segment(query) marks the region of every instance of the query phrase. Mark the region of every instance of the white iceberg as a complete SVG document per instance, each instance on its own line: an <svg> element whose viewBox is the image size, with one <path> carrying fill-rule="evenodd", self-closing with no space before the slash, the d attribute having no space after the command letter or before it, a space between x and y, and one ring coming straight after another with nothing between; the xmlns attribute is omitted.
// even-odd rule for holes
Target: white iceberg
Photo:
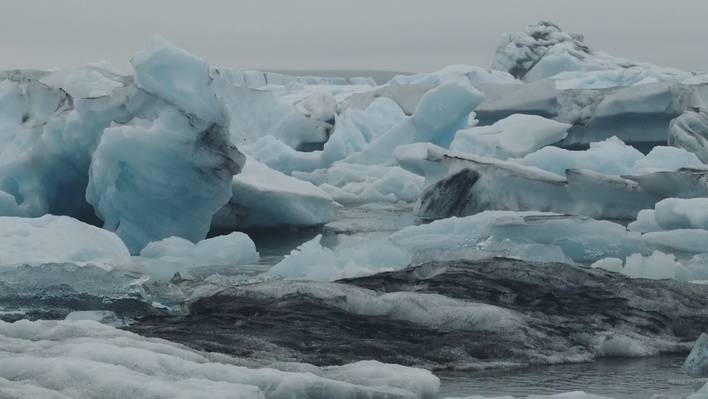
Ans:
<svg viewBox="0 0 708 399"><path fill-rule="evenodd" d="M695 342L691 351L684 364L684 368L689 375L697 377L703 377L708 376L708 334L702 333L700 337Z"/></svg>
<svg viewBox="0 0 708 399"><path fill-rule="evenodd" d="M212 237L195 243L179 237L170 237L162 240L149 243L142 250L139 257L134 258L135 262L141 264L152 278L158 280L169 280L176 273L186 274L192 267L207 266L232 266L257 263L259 256L255 244L246 234L239 232L233 232L227 235Z"/></svg>
<svg viewBox="0 0 708 399"><path fill-rule="evenodd" d="M510 158L517 158L536 151L546 146L557 142L565 138L571 125L558 122L535 115L514 114L489 126L481 126L460 130L456 134L450 146L452 150L503 159Z"/></svg>
<svg viewBox="0 0 708 399"><path fill-rule="evenodd" d="M339 204L335 202L329 194L311 183L289 176L270 168L252 158L248 157L240 173L233 178L231 200L213 216L211 226L220 229L230 229L260 227L291 226L308 226L324 224L335 219Z"/></svg>
<svg viewBox="0 0 708 399"><path fill-rule="evenodd" d="M113 268L131 264L131 258L127 248L120 239L113 233L87 224L66 216L45 215L37 218L9 217L0 217L0 266L25 265L39 265L49 263L71 263L79 265L95 265L109 270Z"/></svg>

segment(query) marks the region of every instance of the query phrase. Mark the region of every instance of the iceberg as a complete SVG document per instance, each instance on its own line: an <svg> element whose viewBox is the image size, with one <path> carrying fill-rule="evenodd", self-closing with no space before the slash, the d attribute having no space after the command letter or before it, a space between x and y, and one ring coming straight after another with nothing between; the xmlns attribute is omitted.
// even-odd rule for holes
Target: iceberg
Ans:
<svg viewBox="0 0 708 399"><path fill-rule="evenodd" d="M535 115L514 114L497 122L490 126L482 126L459 130L455 135L454 139L450 145L451 150L504 159L521 157L564 139L567 135L567 131L572 125L561 123Z"/></svg>
<svg viewBox="0 0 708 399"><path fill-rule="evenodd" d="M320 244L321 234L294 250L281 261L266 272L264 276L276 276L291 280L332 281L347 278L370 275L380 272L400 269L410 264L411 258L409 253L397 247L387 240L366 241L354 246L336 247L332 249L324 247Z"/></svg>
<svg viewBox="0 0 708 399"><path fill-rule="evenodd" d="M232 187L232 196L228 203L215 214L211 223L211 227L222 230L261 227L292 226L305 226L320 225L334 220L339 204L335 202L329 194L311 183L289 176L270 168L248 156L239 175L233 176Z"/></svg>
<svg viewBox="0 0 708 399"><path fill-rule="evenodd" d="M144 266L148 274L155 279L168 280L176 273L187 273L191 267L220 265L229 266L256 263L259 257L255 244L246 234L239 232L234 232L227 235L214 237L202 240L195 244L188 240L178 237L170 237L159 241L151 242L140 251L140 258L135 260Z"/></svg>
<svg viewBox="0 0 708 399"><path fill-rule="evenodd" d="M668 142L669 145L681 148L694 153L704 162L708 162L708 109L696 107L691 109L686 110L683 114L672 120L669 127Z"/></svg>
<svg viewBox="0 0 708 399"><path fill-rule="evenodd" d="M32 265L36 266L49 263L70 263L78 265L94 265L109 270L113 268L130 265L132 261L128 250L121 240L113 233L66 216L45 215L37 218L11 217L0 217L0 266Z"/></svg>
<svg viewBox="0 0 708 399"><path fill-rule="evenodd" d="M398 146L406 144L423 142L444 145L449 145L456 131L467 126L469 116L476 106L480 104L484 98L483 94L472 87L455 82L451 82L432 89L423 96L412 116L407 118L373 141L362 151L345 158L346 162L366 164L387 164L391 162L394 149Z"/></svg>
<svg viewBox="0 0 708 399"><path fill-rule="evenodd" d="M694 344L692 349L684 364L684 368L689 375L697 377L704 377L708 375L708 335L703 332Z"/></svg>
<svg viewBox="0 0 708 399"><path fill-rule="evenodd" d="M638 164L640 171L655 170L650 173L635 175L611 175L584 169L564 169L564 176L532 166L522 165L526 162L536 162L540 166L555 171L575 162L585 165L597 163L602 170L609 171L617 166L605 165L600 161L604 156L595 157L597 150L573 151L564 158L564 150L539 150L543 155L530 154L527 159L506 161L447 150L430 144L416 144L398 147L394 155L401 166L409 171L426 176L426 187L421 195L416 211L420 216L432 218L469 215L486 210L532 210L583 215L595 218L634 220L639 211L651 207L661 199L669 197L694 198L708 195L708 187L705 183L708 170L683 168L676 170L663 170L663 162L650 161L650 157L640 159L631 167L633 172ZM669 163L694 163L690 158ZM548 153L562 155L555 157Z"/></svg>
<svg viewBox="0 0 708 399"><path fill-rule="evenodd" d="M94 206L96 213L104 222L104 228L116 232L133 253L138 253L147 243L172 236L179 236L194 241L205 239L213 215L231 199L231 178L240 171L245 160L243 155L230 143L223 111L210 87L211 82L205 62L161 40L154 40L148 49L133 59L138 84L147 84L144 88L152 94L142 110L144 117L136 117L126 124L106 129L92 157L86 194L87 201Z"/></svg>
<svg viewBox="0 0 708 399"><path fill-rule="evenodd" d="M625 257L632 254L646 251L647 247L639 234L628 232L624 226L608 221L601 221L575 216L537 212L487 211L472 216L448 218L434 221L428 224L404 228L390 236L391 241L401 247L419 254L429 253L424 259L434 259L438 256L457 256L475 250L495 256L522 257L531 249L535 249L541 257L536 257L537 261L558 261L558 254L555 249L560 249L565 257L560 260L589 264L605 257Z"/></svg>

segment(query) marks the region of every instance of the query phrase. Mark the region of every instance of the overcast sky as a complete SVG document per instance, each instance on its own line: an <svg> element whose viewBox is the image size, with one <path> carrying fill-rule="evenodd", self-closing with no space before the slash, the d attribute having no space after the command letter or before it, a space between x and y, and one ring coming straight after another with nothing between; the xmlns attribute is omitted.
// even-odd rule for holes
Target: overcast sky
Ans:
<svg viewBox="0 0 708 399"><path fill-rule="evenodd" d="M255 1L235 0L0 0L0 69L12 68L69 66L106 60L127 72L131 55L143 47L150 36L157 34L194 53L205 56L213 66L274 69L368 69L406 71L431 71L448 64L461 63L489 66L495 48L504 32L515 31L540 20L552 20L566 30L585 34L586 42L595 48L636 61L645 61L692 70L708 70L708 0L428 0L259 0Z"/></svg>

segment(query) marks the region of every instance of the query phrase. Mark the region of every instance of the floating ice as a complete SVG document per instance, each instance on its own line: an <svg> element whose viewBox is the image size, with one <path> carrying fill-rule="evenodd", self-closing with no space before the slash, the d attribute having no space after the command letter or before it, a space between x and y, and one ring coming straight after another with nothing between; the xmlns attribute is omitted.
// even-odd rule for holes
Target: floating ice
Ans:
<svg viewBox="0 0 708 399"><path fill-rule="evenodd" d="M547 261L557 261L557 254L552 247L559 248L565 256L575 262L590 263L606 257L625 257L634 253L646 251L646 246L639 234L628 232L624 226L608 221L600 221L574 216L537 212L488 211L471 216L438 220L428 224L405 228L391 235L391 240L396 244L411 251L439 253L464 251L469 248L479 248L490 252L497 251L499 255L515 257L518 247L518 255L523 255L525 246L537 245L541 255L545 253Z"/></svg>
<svg viewBox="0 0 708 399"><path fill-rule="evenodd" d="M260 257L254 243L246 234L239 232L234 232L227 235L214 237L200 241L195 244L185 239L178 237L170 237L162 240L149 243L140 253L140 257L135 260L142 264L151 277L158 280L169 280L176 273L188 273L189 269L199 266L211 266L218 265L231 266L256 263Z"/></svg>
<svg viewBox="0 0 708 399"><path fill-rule="evenodd" d="M331 281L346 278L369 275L381 272L400 269L410 264L411 260L409 253L397 247L386 239L380 240L367 241L350 247L337 247L333 249L320 246L321 234L294 250L279 263L272 267L265 275L270 276L278 276L288 279L298 280Z"/></svg>
<svg viewBox="0 0 708 399"><path fill-rule="evenodd" d="M691 351L684 364L684 368L688 374L697 377L704 377L708 376L708 334L702 333L700 337L696 341Z"/></svg>
<svg viewBox="0 0 708 399"><path fill-rule="evenodd" d="M422 216L434 218L469 215L485 210L533 210L584 215L597 218L633 220L640 210L648 208L661 199L669 197L699 197L708 195L708 170L683 168L672 171L658 171L646 174L617 176L600 173L584 169L564 169L565 177L531 166L522 165L523 160L504 161L447 150L428 144L415 144L397 147L395 155L400 165L411 172L426 175L426 187L421 195L417 213ZM542 166L552 170L565 162L575 160L572 155L567 158L544 155L533 159ZM582 162L593 164L598 161L593 155ZM657 166L647 161L640 167ZM584 152L577 152L582 160Z"/></svg>
<svg viewBox="0 0 708 399"><path fill-rule="evenodd" d="M456 134L454 139L450 145L451 150L504 159L520 157L538 150L548 145L558 142L567 136L567 131L572 125L561 123L538 116L532 115L515 114L499 121L490 126L473 127L469 129L459 130Z"/></svg>
<svg viewBox="0 0 708 399"><path fill-rule="evenodd" d="M22 321L11 323L0 323L0 370L0 387L10 386L10 392L28 392L41 395L35 398L124 398L127 394L136 399L149 398L318 398L322 397L335 398L365 397L370 398L432 398L439 388L439 380L429 371L369 361L322 368L306 365L292 364L287 372L271 368L250 369L239 365L239 359L196 352L185 347L162 340L146 338L91 321Z"/></svg>
<svg viewBox="0 0 708 399"><path fill-rule="evenodd" d="M91 264L109 269L115 266L126 265L131 263L130 255L125 245L114 233L87 224L66 216L46 215L38 218L0 217L0 266L21 265L40 265L46 263L59 263L64 262L82 265Z"/></svg>
<svg viewBox="0 0 708 399"><path fill-rule="evenodd" d="M708 109L699 107L687 110L682 115L671 121L668 137L668 144L674 146L685 149L696 154L703 162L708 162Z"/></svg>
<svg viewBox="0 0 708 399"><path fill-rule="evenodd" d="M202 240L208 232L212 217L231 197L231 183L233 175L239 172L244 162L244 156L230 143L222 111L210 86L211 81L205 62L159 39L153 41L148 49L133 59L138 83L161 98L142 110L153 119L135 118L128 124L106 129L92 158L86 197L104 223L104 228L115 231L133 253L138 253L147 243L175 235L194 241Z"/></svg>
<svg viewBox="0 0 708 399"><path fill-rule="evenodd" d="M291 177L272 169L248 156L241 172L233 178L232 190L233 194L229 203L215 214L212 221L212 226L221 229L230 229L254 227L294 226L304 226L319 225L334 220L338 205L328 193L308 182Z"/></svg>
<svg viewBox="0 0 708 399"><path fill-rule="evenodd" d="M427 92L420 101L413 116L404 120L369 144L364 150L347 158L347 162L367 164L386 164L391 163L394 149L400 145L421 142L431 142L444 145L449 145L456 131L467 126L468 117L475 107L481 103L484 97L482 93L470 86L464 86L458 83L446 83Z"/></svg>

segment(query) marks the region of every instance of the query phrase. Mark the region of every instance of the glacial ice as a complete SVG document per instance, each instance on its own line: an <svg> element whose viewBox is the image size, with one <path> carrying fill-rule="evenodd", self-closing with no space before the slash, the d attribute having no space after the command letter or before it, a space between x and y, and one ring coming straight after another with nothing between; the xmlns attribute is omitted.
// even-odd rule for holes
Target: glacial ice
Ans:
<svg viewBox="0 0 708 399"><path fill-rule="evenodd" d="M281 261L266 272L264 276L277 276L287 279L295 280L334 281L339 279L363 276L402 268L410 264L411 258L408 252L397 247L388 240L382 240L366 241L357 245L337 247L333 249L323 247L320 243L322 236L318 235L294 250Z"/></svg>
<svg viewBox="0 0 708 399"><path fill-rule="evenodd" d="M170 237L159 241L151 242L142 249L136 261L142 265L153 279L160 280L169 280L177 272L184 274L194 267L203 266L223 265L230 266L254 263L258 261L259 257L255 244L246 234L239 232L233 232L227 235L214 237L202 240L195 244L188 240L178 237Z"/></svg>
<svg viewBox="0 0 708 399"><path fill-rule="evenodd" d="M206 62L157 38L152 41L148 49L133 59L138 84L157 97L144 106L145 117L135 118L128 124L106 129L97 148L92 156L86 199L96 208L96 213L104 222L104 228L115 231L133 253L138 253L147 243L175 235L194 241L203 240L209 229L212 217L231 197L231 177L240 171L245 158L229 141L223 110L210 87L211 81Z"/></svg>
<svg viewBox="0 0 708 399"><path fill-rule="evenodd" d="M490 126L482 126L459 130L455 135L454 139L450 145L451 150L492 157L501 159L522 157L561 140L567 136L567 131L572 125L561 123L535 115L514 114L497 122Z"/></svg>
<svg viewBox="0 0 708 399"><path fill-rule="evenodd" d="M541 254L547 256L546 261L555 261L556 254L552 247L558 247L566 257L574 262L591 263L606 257L624 257L647 250L639 234L628 232L624 226L608 221L599 221L580 217L550 213L535 212L487 211L472 216L443 219L427 224L405 228L391 235L391 240L401 247L418 252L432 252L432 256L445 253L477 248L488 251L499 251L498 256L512 257L524 254L529 245L536 245Z"/></svg>
<svg viewBox="0 0 708 399"><path fill-rule="evenodd" d="M708 162L708 109L696 107L685 111L682 115L671 121L667 140L669 145L685 149L696 154L703 162Z"/></svg>
<svg viewBox="0 0 708 399"><path fill-rule="evenodd" d="M348 157L346 161L351 163L372 164L388 164L392 162L392 154L396 147L405 144L423 142L427 143L431 142L443 145L449 145L453 138L456 131L467 126L469 113L482 102L484 95L471 86L456 82L444 84L429 91L423 96L411 117L404 120L384 134L371 142L364 150Z"/></svg>
<svg viewBox="0 0 708 399"><path fill-rule="evenodd" d="M700 337L695 342L691 351L684 364L684 368L688 374L697 377L703 377L708 376L708 334L702 333Z"/></svg>
<svg viewBox="0 0 708 399"><path fill-rule="evenodd" d="M639 68L653 72L660 80L681 80L689 78L692 74L675 69L657 67L653 65L644 63L636 63L593 50L585 44L583 35L563 32L557 25L550 22L542 22L527 26L523 31L506 35L505 40L498 46L493 63L493 68L502 71L506 71L518 78L530 81L555 77L562 73L579 72L586 72L585 76L593 76L592 72L605 71L613 71L620 75L620 80L610 74L604 80L619 80L626 84L630 83L647 82L650 78L634 79L628 79L622 74L632 74L639 72L631 68ZM569 75L573 78L578 75Z"/></svg>
<svg viewBox="0 0 708 399"><path fill-rule="evenodd" d="M411 203L417 200L423 188L424 178L396 166L368 165L338 162L326 169L319 169L309 173L293 172L293 176L316 184L338 202L346 205L379 202L404 202Z"/></svg>
<svg viewBox="0 0 708 399"><path fill-rule="evenodd" d="M94 265L107 269L131 263L130 253L121 240L112 232L95 227L66 216L45 215L37 218L9 217L0 217L0 266L25 265L39 265L47 263L73 263L79 265Z"/></svg>
<svg viewBox="0 0 708 399"><path fill-rule="evenodd" d="M289 176L270 168L248 156L241 172L233 178L232 187L232 196L229 202L214 215L210 226L220 229L233 229L259 227L292 226L304 226L319 225L334 220L336 211L339 206L328 193L308 182Z"/></svg>
<svg viewBox="0 0 708 399"><path fill-rule="evenodd" d="M646 209L663 198L672 197L690 198L708 195L708 187L705 182L708 171L702 163L701 169L682 168L677 170L663 170L665 166L680 164L692 165L699 161L689 156L682 160L667 162L660 156L649 156L639 159L632 166L630 171L639 171L644 174L622 176L600 173L586 169L564 169L564 176L532 166L523 165L526 159L505 161L448 150L429 144L414 144L398 147L394 155L402 167L412 172L426 176L426 187L421 195L417 212L421 216L436 218L467 215L486 210L533 210L584 215L588 217L633 220L641 209ZM606 171L621 172L617 166L605 165L601 161L605 156L594 157L600 147L585 151L549 150L545 147L537 153L530 154L528 158L540 166L555 172L576 161L585 166L597 165ZM611 141L602 146L616 147L620 144Z"/></svg>
<svg viewBox="0 0 708 399"><path fill-rule="evenodd" d="M240 365L241 359L198 352L164 340L144 337L91 321L33 321L22 320L14 323L0 322L0 386L10 386L11 392L31 392L37 398L123 398L127 395L137 399L142 398L342 398L358 397L379 398L432 398L439 388L439 381L430 371L368 361L322 368L301 364L284 365L291 371L282 371L275 368L248 368Z"/></svg>

